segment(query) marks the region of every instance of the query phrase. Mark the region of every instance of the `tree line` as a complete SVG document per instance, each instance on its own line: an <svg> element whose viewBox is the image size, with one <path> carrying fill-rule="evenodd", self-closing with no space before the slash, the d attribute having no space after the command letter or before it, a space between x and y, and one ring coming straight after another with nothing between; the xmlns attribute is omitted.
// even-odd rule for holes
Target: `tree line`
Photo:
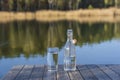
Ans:
<svg viewBox="0 0 120 80"><path fill-rule="evenodd" d="M0 11L34 11L46 9L46 10L50 9L61 10L71 10L83 8L83 9L90 8L106 8L115 6L116 0L0 0ZM117 4L118 2L118 0L117 0Z"/></svg>

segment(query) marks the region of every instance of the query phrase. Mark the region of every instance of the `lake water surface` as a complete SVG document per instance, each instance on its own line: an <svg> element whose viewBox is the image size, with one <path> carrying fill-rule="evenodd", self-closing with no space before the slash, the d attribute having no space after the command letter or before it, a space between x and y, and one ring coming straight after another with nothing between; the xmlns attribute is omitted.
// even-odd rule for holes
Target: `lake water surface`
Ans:
<svg viewBox="0 0 120 80"><path fill-rule="evenodd" d="M68 29L73 29L74 34L74 38L77 39L76 49L77 59L77 64L120 64L120 23L118 22L114 23L104 22L88 23L90 22L83 23L75 21L66 21L46 22L40 22L33 20L31 21L15 21L4 23L0 23L0 77L3 77L12 67L16 65L33 64L45 64L47 63L46 59L47 51L47 47L55 47L55 46L59 47L60 50L59 55L59 64L63 64L63 52L64 54L63 48L67 38L66 35L67 28Z"/></svg>

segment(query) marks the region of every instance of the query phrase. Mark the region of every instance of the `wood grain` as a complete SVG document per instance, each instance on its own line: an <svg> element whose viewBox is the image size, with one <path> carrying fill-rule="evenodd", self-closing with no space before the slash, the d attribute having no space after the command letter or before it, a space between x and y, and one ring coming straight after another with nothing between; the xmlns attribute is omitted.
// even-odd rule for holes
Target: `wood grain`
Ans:
<svg viewBox="0 0 120 80"><path fill-rule="evenodd" d="M92 64L94 65L77 65L77 69L74 71L64 71L63 66L64 65L59 65L58 67L58 71L49 71L47 70L47 66L45 65L22 65L14 66L5 76L2 80L120 80L120 66L119 64L115 65L116 64L112 65L108 64L110 65L105 64L107 65L98 65Z"/></svg>

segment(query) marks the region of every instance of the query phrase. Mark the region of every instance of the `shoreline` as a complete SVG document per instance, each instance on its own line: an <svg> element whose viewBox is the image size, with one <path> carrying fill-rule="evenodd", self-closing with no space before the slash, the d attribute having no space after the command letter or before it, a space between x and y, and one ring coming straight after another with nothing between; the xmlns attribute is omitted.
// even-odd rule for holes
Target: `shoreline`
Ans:
<svg viewBox="0 0 120 80"><path fill-rule="evenodd" d="M0 12L0 23L8 22L18 20L18 21L21 20L35 20L43 22L49 22L63 20L70 20L82 22L103 22L101 21L108 22L119 22L120 20L120 9L112 8L108 8L110 9L90 9L82 10L84 9L69 11L58 11L48 10L44 10L33 12L3 12L5 11Z"/></svg>

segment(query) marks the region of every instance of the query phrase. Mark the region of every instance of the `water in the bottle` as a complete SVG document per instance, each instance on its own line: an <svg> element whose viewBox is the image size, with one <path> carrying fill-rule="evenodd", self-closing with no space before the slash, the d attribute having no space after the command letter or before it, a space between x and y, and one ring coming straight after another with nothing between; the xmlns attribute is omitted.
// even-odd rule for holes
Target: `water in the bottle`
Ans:
<svg viewBox="0 0 120 80"><path fill-rule="evenodd" d="M73 36L73 31L70 29L68 29L67 34L67 41L65 45L64 59L64 70L67 71L72 71L76 70L76 56L75 45L73 43L73 38L72 40Z"/></svg>
<svg viewBox="0 0 120 80"><path fill-rule="evenodd" d="M76 70L76 63L75 56L71 56L69 57L68 57L65 59L64 70L68 71L72 71Z"/></svg>

